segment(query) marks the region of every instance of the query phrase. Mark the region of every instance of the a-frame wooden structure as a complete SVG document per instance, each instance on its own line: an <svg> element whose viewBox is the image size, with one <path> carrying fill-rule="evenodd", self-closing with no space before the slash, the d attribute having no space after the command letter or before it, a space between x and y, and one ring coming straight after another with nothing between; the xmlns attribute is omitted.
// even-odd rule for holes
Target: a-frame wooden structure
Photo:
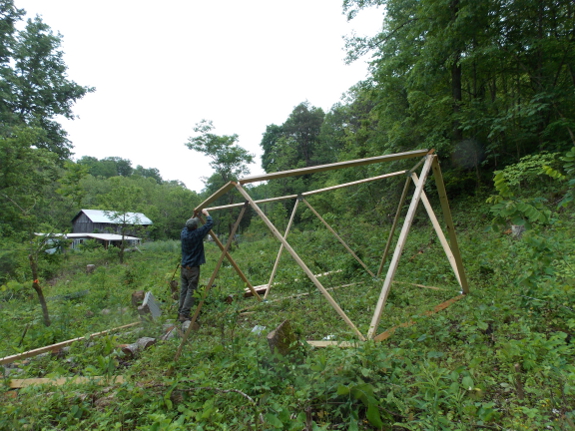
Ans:
<svg viewBox="0 0 575 431"><path fill-rule="evenodd" d="M229 253L230 245L247 207L250 206L259 216L280 243L280 248L267 285L264 298L269 294L282 252L286 250L305 273L334 309L360 340L374 339L378 342L389 337L396 328L391 328L378 335L377 331L380 321L418 205L422 201L461 289L461 294L435 307L429 314L442 310L468 293L469 289L455 232L438 158L432 150L417 150L407 152L335 163L248 177L226 184L195 209L196 215L205 208L211 211L235 207L242 207L241 211L226 244L222 244L214 233L209 232L222 252L205 290L205 295L212 286L223 261L226 257L257 300L262 300L256 289L249 281ZM389 253L391 245L408 193L411 181L416 186L395 247L367 334L362 334L289 243L287 237L293 222L299 203L303 202L335 236L352 256L373 276L380 276ZM371 271L336 232L306 200L307 196L336 189L402 175L406 180L377 274ZM419 159L411 169L399 171L303 193L258 200L254 200L243 186L252 183L333 170L401 160L410 158ZM261 209L259 204L295 198L295 203L285 233L282 235ZM449 242L446 237L424 191L424 186L431 172L435 180ZM210 203L234 189L246 200L242 203L213 207L209 207ZM193 326L203 304L203 299L197 306L189 330ZM176 355L176 361L189 333L188 329ZM320 347L331 342L309 342ZM407 322L399 326L409 326L414 322ZM414 172L421 167L419 175Z"/></svg>

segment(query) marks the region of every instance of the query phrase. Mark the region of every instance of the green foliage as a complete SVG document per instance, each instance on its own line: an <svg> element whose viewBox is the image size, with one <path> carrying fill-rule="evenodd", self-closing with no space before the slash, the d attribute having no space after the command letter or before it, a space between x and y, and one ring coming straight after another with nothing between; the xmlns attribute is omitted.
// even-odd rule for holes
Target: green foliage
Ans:
<svg viewBox="0 0 575 431"><path fill-rule="evenodd" d="M212 121L203 120L194 126L194 131L200 135L195 137L190 137L186 146L190 149L204 154L211 159L210 165L222 178L225 183L239 177L249 171L246 165L253 162L253 155L249 154L246 150L237 145L238 135L227 135L219 136L211 133L214 128Z"/></svg>
<svg viewBox="0 0 575 431"><path fill-rule="evenodd" d="M557 165L558 154L542 154L524 156L518 163L508 166L503 170L494 172L494 186L499 195L494 195L487 199L487 203L492 204L491 211L495 216L493 221L495 225L505 226L510 222L516 225L525 225L528 229L534 223L545 224L551 222L552 212L546 205L547 200L541 196L533 196L531 187L529 197L522 196L521 189L528 185L533 186L536 181L544 181L548 177L555 179L562 179L551 166ZM543 191L543 184L538 185Z"/></svg>
<svg viewBox="0 0 575 431"><path fill-rule="evenodd" d="M29 126L42 129L44 133L37 144L37 148L42 148L56 155L61 162L70 155L71 145L66 137L66 133L55 119L60 115L73 120L72 106L75 102L95 89L83 87L68 79L66 66L61 49L61 35L55 35L50 28L39 16L27 20L25 28L19 31L15 30L15 23L22 19L23 11L15 8L12 0L2 2L3 13L0 18L2 22L0 39L2 54L1 58L0 81L3 96L0 111L2 118L2 136L13 127Z"/></svg>

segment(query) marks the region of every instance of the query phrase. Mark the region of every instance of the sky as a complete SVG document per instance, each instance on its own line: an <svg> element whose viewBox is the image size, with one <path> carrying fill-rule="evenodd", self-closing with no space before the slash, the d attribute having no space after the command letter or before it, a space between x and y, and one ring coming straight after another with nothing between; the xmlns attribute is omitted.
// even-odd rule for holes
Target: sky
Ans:
<svg viewBox="0 0 575 431"><path fill-rule="evenodd" d="M45 23L63 36L62 48L70 79L83 86L95 87L96 91L87 95L74 106L75 121L61 120L73 145L74 160L88 155L96 158L117 157L131 160L133 167L157 168L164 180L178 180L199 193L204 187L204 180L213 173L207 157L188 149L185 144L194 133L193 126L204 119L212 121L217 135L239 135L238 144L257 157L249 167L252 175L262 173L260 141L267 125L284 123L295 106L305 101L327 112L351 86L367 77L367 58L345 65L344 35L374 35L381 27L384 13L379 9L364 10L351 22L342 14L342 0L166 0L162 2L144 0L15 0L16 7L27 10L27 19L40 14Z"/></svg>

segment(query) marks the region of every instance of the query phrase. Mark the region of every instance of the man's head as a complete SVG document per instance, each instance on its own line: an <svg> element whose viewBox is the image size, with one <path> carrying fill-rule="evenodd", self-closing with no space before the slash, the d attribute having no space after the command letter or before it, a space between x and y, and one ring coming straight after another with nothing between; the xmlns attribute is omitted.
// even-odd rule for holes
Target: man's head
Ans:
<svg viewBox="0 0 575 431"><path fill-rule="evenodd" d="M188 230L193 230L197 229L199 220L195 217L191 218L186 221L186 226Z"/></svg>

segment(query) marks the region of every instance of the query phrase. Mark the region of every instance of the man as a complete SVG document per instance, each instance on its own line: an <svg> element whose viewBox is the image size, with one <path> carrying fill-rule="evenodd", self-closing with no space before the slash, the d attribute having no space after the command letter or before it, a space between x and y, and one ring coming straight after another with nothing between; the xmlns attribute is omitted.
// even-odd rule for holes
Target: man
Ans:
<svg viewBox="0 0 575 431"><path fill-rule="evenodd" d="M191 319L190 313L195 301L194 294L198 285L200 274L200 265L205 264L204 246L203 242L205 237L209 232L213 225L213 221L207 210L203 209L202 212L206 217L206 223L202 226L198 228L199 220L196 216L186 221L186 226L181 233L181 243L182 255L180 284L181 286L179 308L179 321L184 322Z"/></svg>

